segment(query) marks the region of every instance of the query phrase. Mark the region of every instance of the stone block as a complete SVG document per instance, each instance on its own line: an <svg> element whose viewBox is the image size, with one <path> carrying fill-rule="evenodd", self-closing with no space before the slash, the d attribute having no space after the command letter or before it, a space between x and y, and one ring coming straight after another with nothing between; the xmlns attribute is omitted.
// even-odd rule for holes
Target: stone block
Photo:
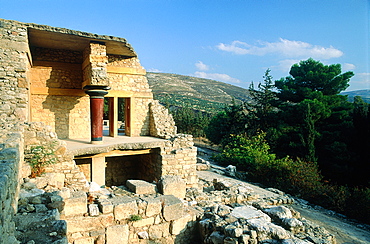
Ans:
<svg viewBox="0 0 370 244"><path fill-rule="evenodd" d="M184 231L185 231L189 222L193 221L193 217L190 215L188 214L176 220L173 220L170 225L170 233L173 235L177 235Z"/></svg>
<svg viewBox="0 0 370 244"><path fill-rule="evenodd" d="M142 200L146 202L146 205L145 214L148 218L149 217L160 214L162 209L162 202L157 198L142 198Z"/></svg>
<svg viewBox="0 0 370 244"><path fill-rule="evenodd" d="M88 238L83 238L74 240L73 244L94 244L94 238L90 237L86 237Z"/></svg>
<svg viewBox="0 0 370 244"><path fill-rule="evenodd" d="M114 218L113 214L101 214L101 215L94 217L72 217L66 218L67 226L67 233L84 232L93 231L99 229L105 228L114 224Z"/></svg>
<svg viewBox="0 0 370 244"><path fill-rule="evenodd" d="M98 204L89 204L88 208L89 212L89 215L92 216L97 216L99 215L99 211Z"/></svg>
<svg viewBox="0 0 370 244"><path fill-rule="evenodd" d="M271 218L266 214L259 210L251 206L239 206L241 207L237 207L232 210L231 215L237 218L243 218L247 220L252 219L261 219L268 222L271 222Z"/></svg>
<svg viewBox="0 0 370 244"><path fill-rule="evenodd" d="M186 191L186 182L180 176L176 175L167 175L162 177L158 184L159 186L159 191L164 195L173 195L177 197L182 199L185 197Z"/></svg>
<svg viewBox="0 0 370 244"><path fill-rule="evenodd" d="M121 197L119 198L114 200L113 205L114 203L114 207L113 211L115 219L118 220L127 219L131 217L131 215L137 215L138 213L138 206L136 202L136 199L128 197Z"/></svg>
<svg viewBox="0 0 370 244"><path fill-rule="evenodd" d="M74 192L71 197L65 200L64 212L65 216L79 215L82 214L87 213L87 196L85 192L81 191L76 191L78 192Z"/></svg>
<svg viewBox="0 0 370 244"><path fill-rule="evenodd" d="M196 166L196 170L199 171L205 171L210 170L210 166L206 164L201 164L197 163Z"/></svg>
<svg viewBox="0 0 370 244"><path fill-rule="evenodd" d="M166 237L170 235L169 228L170 223L168 222L164 222L164 223L156 225L154 225L150 226L149 231L149 238L152 239L159 239L163 237Z"/></svg>
<svg viewBox="0 0 370 244"><path fill-rule="evenodd" d="M142 180L127 180L126 185L131 191L137 194L155 194L156 192L156 185Z"/></svg>
<svg viewBox="0 0 370 244"><path fill-rule="evenodd" d="M154 217L150 217L150 218L143 219L136 221L133 222L133 226L136 227L142 227L148 225L153 225L154 221Z"/></svg>
<svg viewBox="0 0 370 244"><path fill-rule="evenodd" d="M105 199L99 199L98 202L98 206L100 211L104 214L108 213L112 213L113 211L113 205L109 200Z"/></svg>
<svg viewBox="0 0 370 244"><path fill-rule="evenodd" d="M106 234L106 244L128 244L129 242L129 226L127 225L114 225L116 226L111 226L107 227Z"/></svg>
<svg viewBox="0 0 370 244"><path fill-rule="evenodd" d="M183 216L184 210L184 206L181 200L176 197L172 195L164 195L166 196L162 196L158 197L162 204L162 213L163 217L166 221L170 221L181 218Z"/></svg>

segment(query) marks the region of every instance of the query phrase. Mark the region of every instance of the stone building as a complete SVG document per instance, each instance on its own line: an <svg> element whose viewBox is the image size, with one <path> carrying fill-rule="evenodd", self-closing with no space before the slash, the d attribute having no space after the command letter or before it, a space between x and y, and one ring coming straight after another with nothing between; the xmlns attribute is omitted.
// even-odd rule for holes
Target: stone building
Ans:
<svg viewBox="0 0 370 244"><path fill-rule="evenodd" d="M1 193L0 206L0 233L5 243L14 243L14 227L11 214L16 210L19 185L23 178L28 176L30 172L28 165L24 163L24 154L30 147L40 145L46 147L52 144L56 152L58 163L47 168L46 172L50 174L52 179L59 179L60 186L82 187L88 181L94 181L101 185L123 184L127 179L138 179L150 182L157 181L165 175L176 175L181 177L188 187L196 186L196 149L193 145L192 136L177 134L174 122L168 111L155 100L147 82L145 69L141 66L136 53L126 40L118 37L99 35L67 29L0 19L0 91L1 95L0 112L0 189ZM102 114L105 105L107 114ZM102 122L105 115L106 125Z"/></svg>

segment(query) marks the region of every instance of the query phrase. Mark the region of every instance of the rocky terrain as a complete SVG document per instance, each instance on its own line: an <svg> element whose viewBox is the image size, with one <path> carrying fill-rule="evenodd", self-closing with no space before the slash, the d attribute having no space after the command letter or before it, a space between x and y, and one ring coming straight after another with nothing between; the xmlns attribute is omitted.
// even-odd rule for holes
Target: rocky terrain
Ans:
<svg viewBox="0 0 370 244"><path fill-rule="evenodd" d="M84 192L75 192L65 188L58 190L46 185L42 177L38 179L25 179L21 189L17 217L17 238L20 242L29 244L40 243L66 244L103 243L205 243L213 244L246 243L252 244L257 243L359 243L370 243L370 233L367 226L352 222L344 217L299 199L294 198L272 187L267 189L236 179L235 167L222 168L209 163L206 156L198 158L197 170L198 168L199 187L185 190L178 181L171 180L157 184L135 181L128 182L126 186L100 188L92 185ZM203 150L197 154L205 156ZM112 218L116 219L114 224Z"/></svg>

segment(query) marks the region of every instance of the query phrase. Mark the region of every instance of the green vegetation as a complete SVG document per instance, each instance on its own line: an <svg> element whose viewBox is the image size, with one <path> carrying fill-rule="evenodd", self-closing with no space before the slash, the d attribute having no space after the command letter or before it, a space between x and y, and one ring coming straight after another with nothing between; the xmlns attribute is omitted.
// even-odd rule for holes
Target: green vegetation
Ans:
<svg viewBox="0 0 370 244"><path fill-rule="evenodd" d="M31 167L31 173L30 177L33 178L40 176L44 173L44 168L49 165L54 164L57 162L57 158L55 154L55 142L52 142L47 145L44 146L40 145L34 146L30 146L28 150L25 150L25 160Z"/></svg>
<svg viewBox="0 0 370 244"><path fill-rule="evenodd" d="M356 97L353 103L349 102L346 96L340 95L340 92L347 88L349 80L354 74L350 72L341 73L340 65L325 65L312 59L308 59L292 66L289 76L273 82L268 69L265 74L263 83L258 84L257 89L252 84L248 91L254 102L245 102L238 105L234 104L229 106L212 118L206 131L208 139L217 144L221 144L223 151L216 159L223 164L234 164L241 170L247 171L250 179L261 182L267 185L280 188L290 193L298 195L313 202L365 221L369 221L370 213L368 206L370 202L369 189L370 183L367 174L370 170L370 164L368 163L370 143L370 121L369 104L365 103L360 97ZM352 209L359 207L364 211L360 214Z"/></svg>
<svg viewBox="0 0 370 244"><path fill-rule="evenodd" d="M289 76L273 82L269 69L263 76L264 81L256 85L252 84L247 91L231 86L222 87L219 83L210 80L167 74L149 73L148 77L155 95L172 113L181 133L189 133L199 137L205 135L213 143L222 146L222 153L214 159L225 165L234 164L240 170L246 171L248 179L281 189L289 193L294 194L315 203L369 223L370 215L370 183L368 175L370 168L368 161L370 157L370 104L366 103L359 95L350 100L342 93L348 86L349 81L354 74L350 72L342 73L340 64L326 65L312 59L308 59L292 66Z"/></svg>
<svg viewBox="0 0 370 244"><path fill-rule="evenodd" d="M137 221L142 220L142 216L138 215L131 215L129 220L132 221Z"/></svg>

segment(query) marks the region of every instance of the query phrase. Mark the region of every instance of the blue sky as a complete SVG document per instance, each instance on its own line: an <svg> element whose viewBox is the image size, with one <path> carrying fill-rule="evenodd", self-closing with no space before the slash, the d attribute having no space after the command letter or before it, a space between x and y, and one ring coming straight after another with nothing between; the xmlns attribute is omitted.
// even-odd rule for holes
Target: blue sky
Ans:
<svg viewBox="0 0 370 244"><path fill-rule="evenodd" d="M288 76L291 65L311 57L326 64L342 64L342 71L352 70L356 75L351 79L349 90L370 89L369 35L370 7L370 0L231 0L165 0L108 0L104 1L64 0L0 0L0 18L67 28L99 34L110 35L126 38L138 54L141 64L149 71L172 73L209 78L247 88L252 81L256 83L262 81L265 70L269 68L274 79Z"/></svg>

